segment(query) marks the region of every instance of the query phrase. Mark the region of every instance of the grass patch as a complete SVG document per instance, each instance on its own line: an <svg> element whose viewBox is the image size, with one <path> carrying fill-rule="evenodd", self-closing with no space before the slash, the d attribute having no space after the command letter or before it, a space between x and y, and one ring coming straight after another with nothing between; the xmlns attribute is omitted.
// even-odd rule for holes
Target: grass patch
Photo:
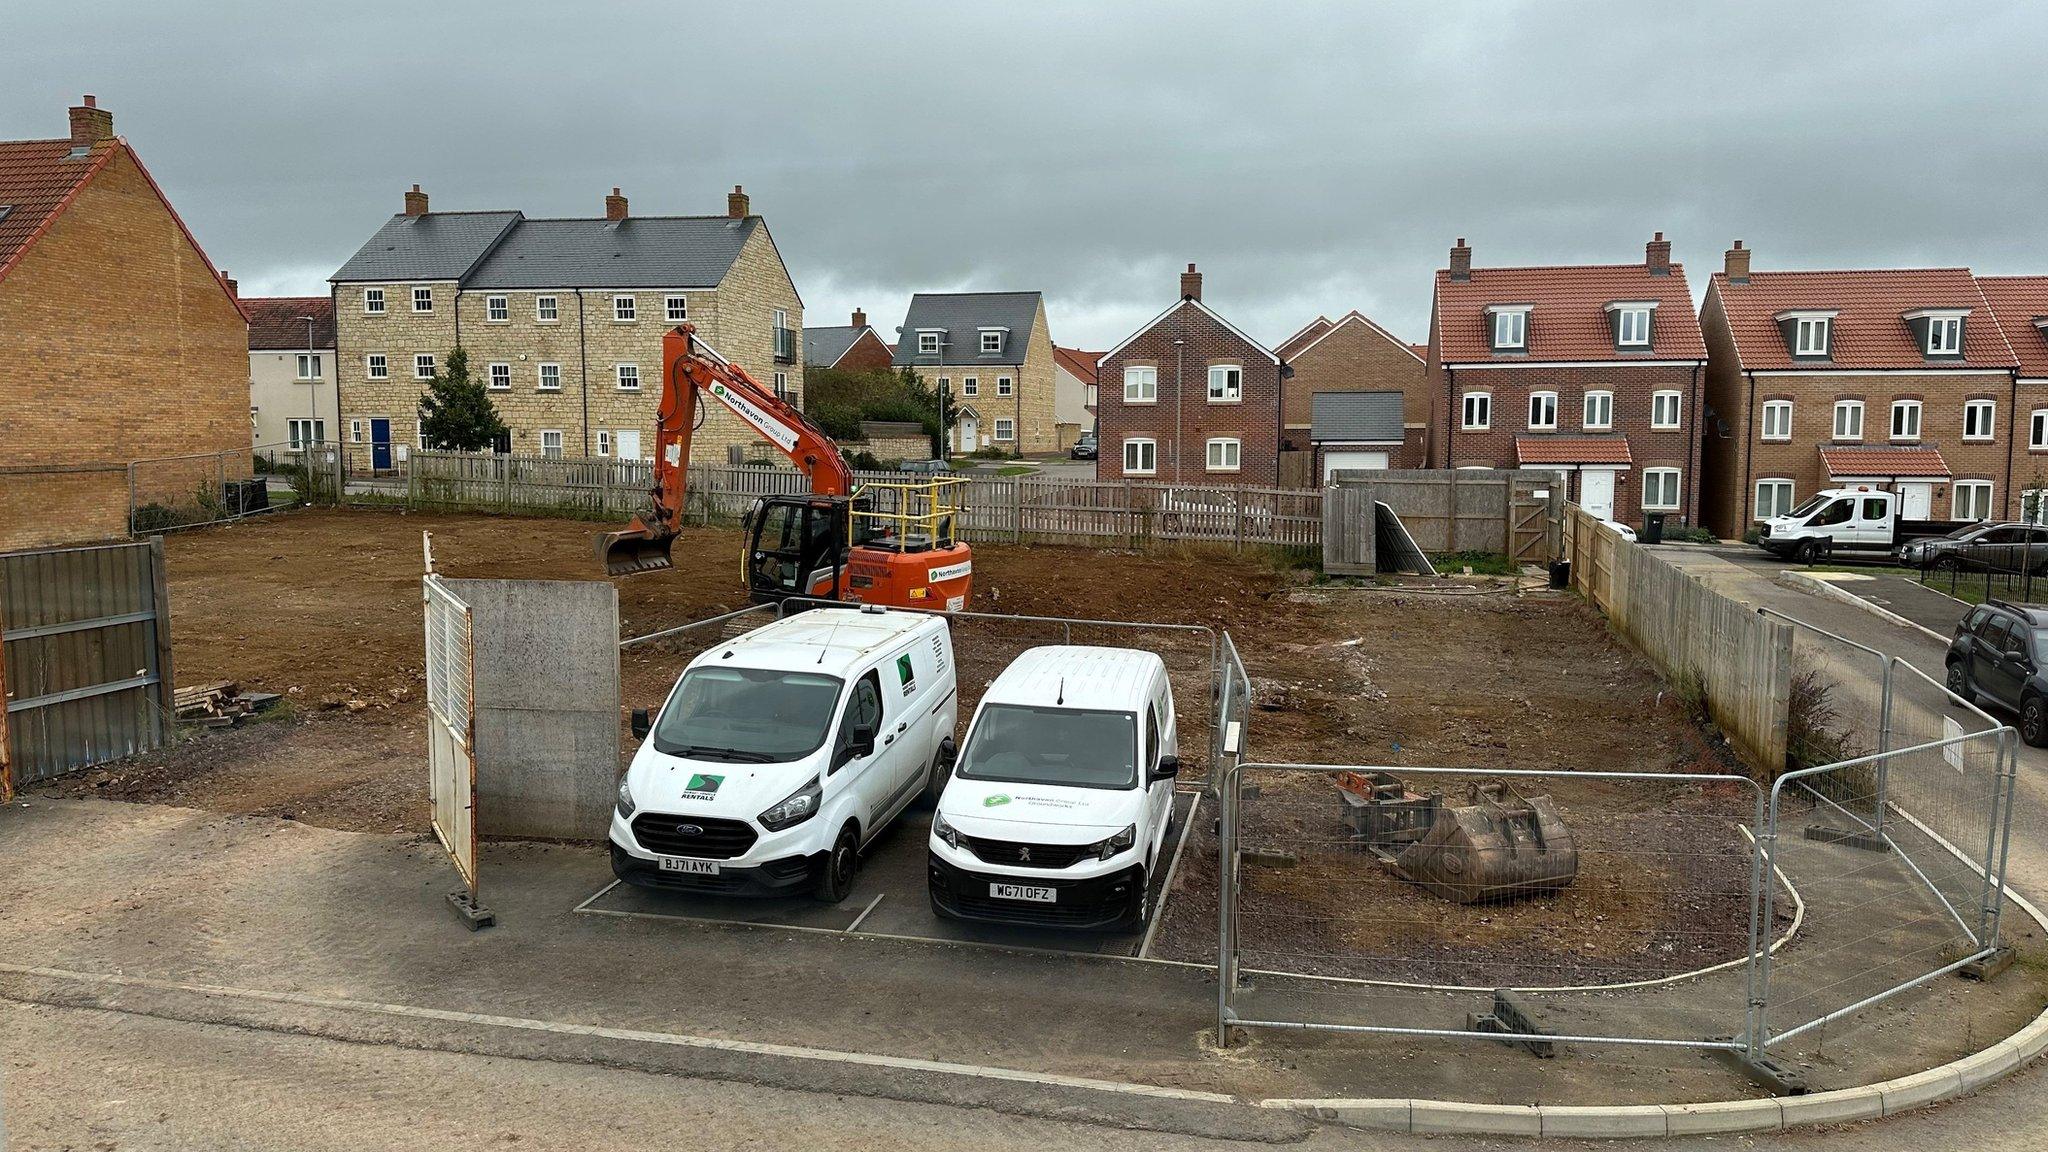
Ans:
<svg viewBox="0 0 2048 1152"><path fill-rule="evenodd" d="M1036 467L1019 465L1013 465L1000 468L996 470L996 475L1000 477L1009 477L1033 474L1040 470Z"/></svg>
<svg viewBox="0 0 2048 1152"><path fill-rule="evenodd" d="M1460 574L1468 566L1473 575L1510 576L1519 574L1519 567L1504 554L1493 552L1470 551L1436 554L1429 558L1440 574L1450 575Z"/></svg>

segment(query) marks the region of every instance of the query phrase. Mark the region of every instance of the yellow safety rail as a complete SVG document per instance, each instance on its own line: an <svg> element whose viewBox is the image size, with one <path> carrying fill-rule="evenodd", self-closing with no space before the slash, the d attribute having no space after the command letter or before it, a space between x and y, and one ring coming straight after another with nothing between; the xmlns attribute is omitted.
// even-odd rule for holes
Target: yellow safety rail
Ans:
<svg viewBox="0 0 2048 1152"><path fill-rule="evenodd" d="M864 509L856 505L852 513L857 527L866 527L877 535L864 546L905 551L915 533L932 546L952 543L957 515L963 510L965 479L942 478L925 481L875 481L862 484L857 495L869 498L870 507Z"/></svg>

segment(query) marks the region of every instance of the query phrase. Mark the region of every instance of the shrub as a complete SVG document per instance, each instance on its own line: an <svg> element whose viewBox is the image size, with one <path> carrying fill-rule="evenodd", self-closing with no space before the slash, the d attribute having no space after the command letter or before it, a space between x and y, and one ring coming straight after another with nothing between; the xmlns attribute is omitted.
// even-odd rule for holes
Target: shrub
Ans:
<svg viewBox="0 0 2048 1152"><path fill-rule="evenodd" d="M1706 544L1718 542L1718 537L1712 532L1704 527L1680 525L1667 527L1663 537L1666 542L1673 542Z"/></svg>
<svg viewBox="0 0 2048 1152"><path fill-rule="evenodd" d="M1435 555L1431 559L1436 568L1441 572L1456 574L1469 565L1475 575L1517 575L1520 569L1505 555L1497 552L1477 551L1462 551Z"/></svg>
<svg viewBox="0 0 2048 1152"><path fill-rule="evenodd" d="M1809 668L1798 671L1790 682L1787 737L1787 768L1792 770L1834 763L1866 755L1867 751L1845 730L1848 726L1840 715L1832 695L1833 687L1818 670ZM1831 783L1836 789L1868 792L1855 781L1836 779L1838 772L1811 778L1817 790L1828 791L1821 785Z"/></svg>
<svg viewBox="0 0 2048 1152"><path fill-rule="evenodd" d="M132 533L137 534L148 534L162 531L178 524L179 518L172 509L159 503L152 502L136 509L132 515Z"/></svg>
<svg viewBox="0 0 2048 1152"><path fill-rule="evenodd" d="M1752 545L1758 545L1762 539L1761 530L1759 526L1750 526L1743 534L1741 538L1744 543Z"/></svg>

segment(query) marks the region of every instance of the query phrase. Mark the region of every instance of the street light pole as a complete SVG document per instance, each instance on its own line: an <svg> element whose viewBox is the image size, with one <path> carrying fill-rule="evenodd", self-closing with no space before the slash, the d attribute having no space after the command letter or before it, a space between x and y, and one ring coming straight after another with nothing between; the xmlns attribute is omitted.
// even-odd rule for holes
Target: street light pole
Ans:
<svg viewBox="0 0 2048 1152"><path fill-rule="evenodd" d="M310 474L313 454L311 444L317 424L318 373L308 376L309 388L309 398L311 402L310 418L305 439L306 447L305 462ZM314 330L315 318L309 314L299 318L306 324L307 339L306 344L309 369L313 364L311 358L314 354Z"/></svg>

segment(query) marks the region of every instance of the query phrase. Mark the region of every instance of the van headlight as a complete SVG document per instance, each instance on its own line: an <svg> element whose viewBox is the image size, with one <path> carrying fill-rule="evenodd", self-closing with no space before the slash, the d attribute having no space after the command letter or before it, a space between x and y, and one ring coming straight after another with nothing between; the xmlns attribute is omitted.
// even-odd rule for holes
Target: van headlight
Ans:
<svg viewBox="0 0 2048 1152"><path fill-rule="evenodd" d="M621 819L630 819L636 810L636 805L630 790L628 778L622 777L618 785L616 803L618 813Z"/></svg>
<svg viewBox="0 0 2048 1152"><path fill-rule="evenodd" d="M817 814L821 804L822 792L818 778L815 777L792 794L760 814L756 819L770 831L780 831L799 824Z"/></svg>
<svg viewBox="0 0 2048 1152"><path fill-rule="evenodd" d="M949 846L955 849L960 849L962 840L961 833L947 822L943 815L935 812L932 828L933 834Z"/></svg>
<svg viewBox="0 0 2048 1152"><path fill-rule="evenodd" d="M1110 837L1092 846L1102 860L1106 861L1123 852L1131 849L1135 843L1136 827L1132 824Z"/></svg>

